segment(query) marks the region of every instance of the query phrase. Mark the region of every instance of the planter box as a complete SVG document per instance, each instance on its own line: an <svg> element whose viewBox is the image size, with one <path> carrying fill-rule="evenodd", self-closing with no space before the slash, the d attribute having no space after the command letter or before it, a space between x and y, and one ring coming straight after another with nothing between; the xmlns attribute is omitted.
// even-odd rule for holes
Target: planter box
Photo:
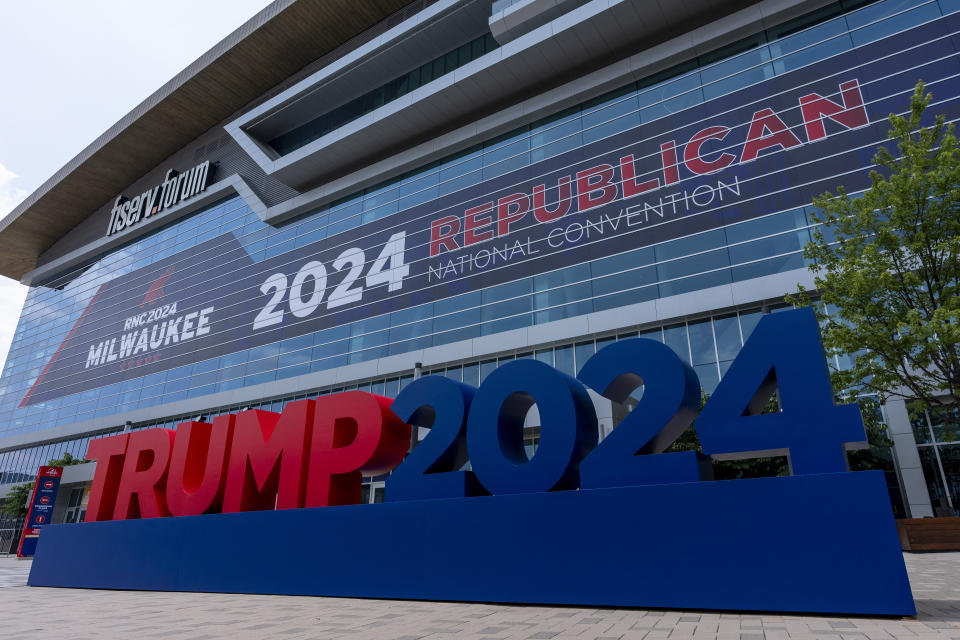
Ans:
<svg viewBox="0 0 960 640"><path fill-rule="evenodd" d="M897 527L903 550L908 551L960 551L960 517L946 517L948 518L897 519Z"/></svg>

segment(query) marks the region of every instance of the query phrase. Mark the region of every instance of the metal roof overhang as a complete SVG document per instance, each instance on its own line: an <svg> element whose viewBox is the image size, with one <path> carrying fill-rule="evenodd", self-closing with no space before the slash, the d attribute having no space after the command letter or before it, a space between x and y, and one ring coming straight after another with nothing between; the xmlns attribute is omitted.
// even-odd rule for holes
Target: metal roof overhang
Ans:
<svg viewBox="0 0 960 640"><path fill-rule="evenodd" d="M179 149L311 63L410 4L410 0L277 0L242 25L132 110L52 176L0 222L0 275L18 279L36 267L38 256L107 201Z"/></svg>

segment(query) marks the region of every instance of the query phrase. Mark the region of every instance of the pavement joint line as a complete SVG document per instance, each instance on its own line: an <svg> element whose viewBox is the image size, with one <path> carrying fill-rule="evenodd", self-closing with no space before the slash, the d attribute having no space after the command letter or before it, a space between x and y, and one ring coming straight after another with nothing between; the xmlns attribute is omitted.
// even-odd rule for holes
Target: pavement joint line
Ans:
<svg viewBox="0 0 960 640"><path fill-rule="evenodd" d="M25 586L31 562L0 557L0 611L4 619L0 637L57 633L72 638L115 638L137 640L156 637L190 638L194 640L264 638L339 640L785 640L960 640L960 553L904 554L918 612L916 617L891 618L841 615L817 615L685 610L655 610L588 607L478 604L467 603L230 594L183 593L37 588ZM71 616L37 617L34 612L48 608L52 599Z"/></svg>

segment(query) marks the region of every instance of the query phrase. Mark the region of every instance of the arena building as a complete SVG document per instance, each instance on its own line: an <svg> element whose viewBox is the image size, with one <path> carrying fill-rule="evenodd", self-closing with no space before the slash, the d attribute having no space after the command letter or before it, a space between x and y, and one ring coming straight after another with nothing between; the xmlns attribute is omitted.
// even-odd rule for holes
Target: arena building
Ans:
<svg viewBox="0 0 960 640"><path fill-rule="evenodd" d="M692 365L706 394L712 391L762 315L785 307L783 295L814 283L800 250L811 238L811 198L843 184L851 193L867 187L872 154L886 138L888 113L905 111L915 83L922 78L934 96L933 109L954 121L960 112L960 1L956 0L420 0L277 0L166 84L67 164L0 223L0 273L31 286L0 382L0 493L36 475L38 466L67 452L82 458L91 438L253 408L278 411L289 401L353 388L393 397L417 375L441 374L476 386L496 366L516 358L536 358L572 374L602 345L632 335L662 340ZM893 508L899 516L955 515L960 507L960 446L934 416L911 423L903 401L882 408L895 447L873 458L887 469ZM82 520L93 464L65 472L54 522ZM630 409L594 395L603 435ZM533 413L524 432L530 454L536 449L539 425ZM364 500L382 501L382 478L365 484Z"/></svg>

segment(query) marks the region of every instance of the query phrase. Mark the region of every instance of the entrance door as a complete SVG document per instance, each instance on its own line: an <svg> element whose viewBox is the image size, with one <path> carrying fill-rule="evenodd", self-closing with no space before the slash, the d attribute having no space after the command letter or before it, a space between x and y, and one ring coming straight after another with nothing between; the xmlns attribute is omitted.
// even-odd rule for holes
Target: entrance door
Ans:
<svg viewBox="0 0 960 640"><path fill-rule="evenodd" d="M87 504L86 498L89 488L80 487L71 490L70 496L64 522L68 523L83 522L85 515Z"/></svg>

